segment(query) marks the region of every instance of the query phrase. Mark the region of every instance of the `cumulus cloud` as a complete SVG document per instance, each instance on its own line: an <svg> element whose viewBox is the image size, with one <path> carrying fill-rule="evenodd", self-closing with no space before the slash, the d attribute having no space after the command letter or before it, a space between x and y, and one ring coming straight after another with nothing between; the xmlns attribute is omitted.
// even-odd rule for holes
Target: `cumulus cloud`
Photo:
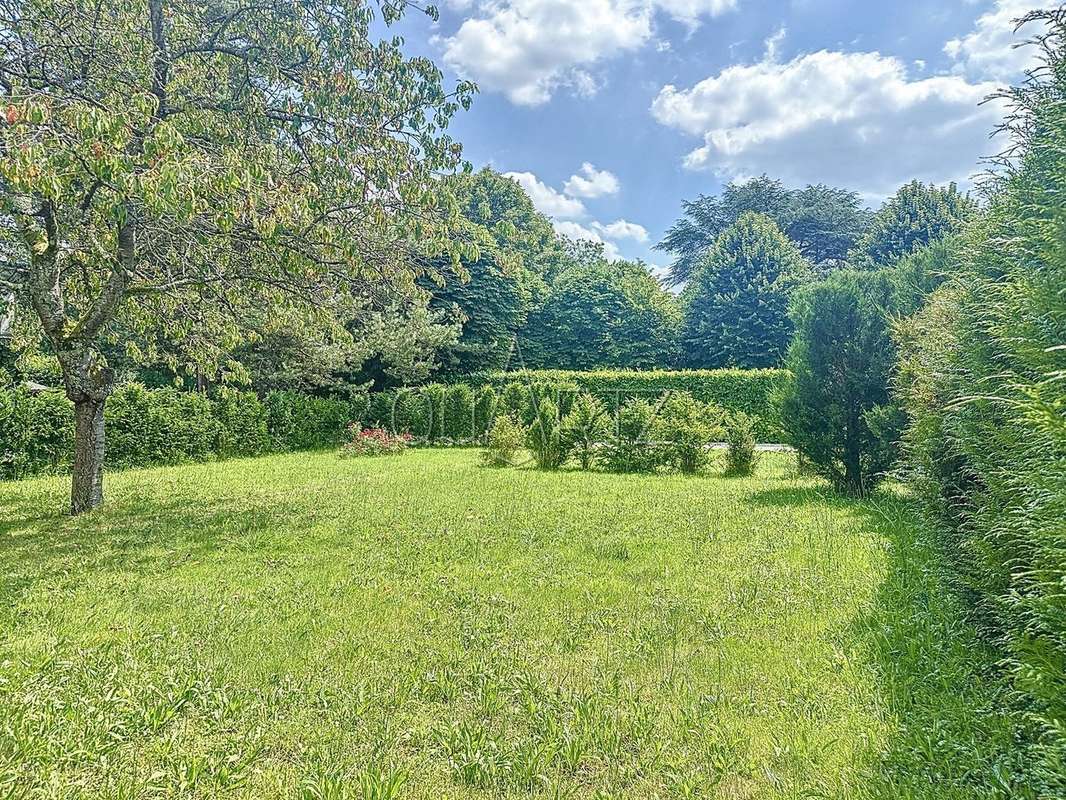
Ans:
<svg viewBox="0 0 1066 800"><path fill-rule="evenodd" d="M586 95L596 90L597 84L587 68L615 55L640 48L652 38L654 14L658 10L694 28L703 17L716 15L735 6L733 0L502 0L480 0L474 13L453 35L436 39L447 65L465 77L476 80L483 90L504 92L516 105L539 105L549 100L555 91L564 86Z"/></svg>
<svg viewBox="0 0 1066 800"><path fill-rule="evenodd" d="M535 208L542 213L552 218L569 219L584 216L585 208L581 201L567 196L542 182L531 172L508 172L503 175L514 180L522 187L529 196Z"/></svg>
<svg viewBox="0 0 1066 800"><path fill-rule="evenodd" d="M598 222L593 222L591 226L596 232L609 239L631 239L641 243L647 242L649 238L648 231L641 225L620 219L606 225Z"/></svg>
<svg viewBox="0 0 1066 800"><path fill-rule="evenodd" d="M560 234L578 240L587 240L604 245L604 255L610 260L617 260L622 257L617 245L601 236L597 231L572 221L553 221L554 228Z"/></svg>
<svg viewBox="0 0 1066 800"><path fill-rule="evenodd" d="M1039 0L997 0L991 9L976 20L973 30L961 37L951 39L944 46L945 53L956 61L956 71L978 78L994 80L1006 83L1018 79L1026 69L1036 66L1037 50L1032 47L1016 47L1039 30L1038 26L1029 24L1015 31L1016 21L1031 11L1044 7L1052 8L1057 4Z"/></svg>
<svg viewBox="0 0 1066 800"><path fill-rule="evenodd" d="M913 178L936 181L965 180L976 170L980 157L993 149L987 139L1002 111L993 104L979 105L997 87L991 82L971 82L959 75L912 79L902 61L876 53L851 53L820 51L781 64L770 58L752 65L733 66L686 89L665 85L653 103L651 111L659 122L702 139L703 144L686 155L684 163L688 169L714 171L726 177L767 172L793 183L825 182L852 187L872 198L888 195L901 183Z"/></svg>
<svg viewBox="0 0 1066 800"><path fill-rule="evenodd" d="M616 194L620 188L619 182L615 175L606 170L598 170L590 162L584 162L581 167L580 173L572 175L566 182L564 186L564 192L572 197L595 198L607 195Z"/></svg>

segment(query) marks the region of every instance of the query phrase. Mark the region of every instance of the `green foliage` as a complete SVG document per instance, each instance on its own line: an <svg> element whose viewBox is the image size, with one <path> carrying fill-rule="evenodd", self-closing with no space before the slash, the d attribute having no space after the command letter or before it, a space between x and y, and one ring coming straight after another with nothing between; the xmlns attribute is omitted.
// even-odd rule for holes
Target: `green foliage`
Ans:
<svg viewBox="0 0 1066 800"><path fill-rule="evenodd" d="M709 463L711 455L709 449L710 444L721 439L723 435L723 412L719 408L696 400L687 392L672 393L659 408L654 430L656 438L661 446L664 460L684 474L695 474Z"/></svg>
<svg viewBox="0 0 1066 800"><path fill-rule="evenodd" d="M218 426L215 452L221 458L258 455L267 452L271 449L270 433L268 428L266 408L255 393L223 389L215 399L212 410Z"/></svg>
<svg viewBox="0 0 1066 800"><path fill-rule="evenodd" d="M349 403L341 400L315 397L289 392L271 392L264 400L267 416L267 425L273 450L282 451L325 449L338 447L344 440L346 428L352 420L352 409Z"/></svg>
<svg viewBox="0 0 1066 800"><path fill-rule="evenodd" d="M889 384L897 353L890 334L888 317L894 302L892 281L885 273L840 272L799 292L791 308L797 331L786 360L792 376L783 386L781 415L788 441L825 477L841 490L858 497L868 494L893 463L893 432L882 426L871 426L869 415L891 404ZM887 418L882 412L877 419L883 423Z"/></svg>
<svg viewBox="0 0 1066 800"><path fill-rule="evenodd" d="M441 430L443 439L452 443L471 443L475 437L475 416L474 393L467 384L452 384L445 388L441 406L442 412Z"/></svg>
<svg viewBox="0 0 1066 800"><path fill-rule="evenodd" d="M488 434L487 444L483 454L483 461L491 465L500 466L514 465L525 445L527 432L524 426L510 415L504 414L496 417Z"/></svg>
<svg viewBox="0 0 1066 800"><path fill-rule="evenodd" d="M546 397L542 397L536 400L534 418L527 431L527 443L538 466L542 469L557 469L565 463L568 457L568 443L563 431L559 408L554 402Z"/></svg>
<svg viewBox="0 0 1066 800"><path fill-rule="evenodd" d="M766 215L745 213L719 237L714 246L700 262L683 296L685 312L682 346L685 365L696 368L719 368L726 367L759 368L775 367L780 364L792 333L792 327L788 317L789 294L809 273L809 266L796 248Z"/></svg>
<svg viewBox="0 0 1066 800"><path fill-rule="evenodd" d="M0 387L0 479L16 479L39 473L61 472L70 467L74 424L72 406L62 393L53 391L32 395L20 386L9 386Z"/></svg>
<svg viewBox="0 0 1066 800"><path fill-rule="evenodd" d="M529 392L527 386L517 381L509 381L503 387L503 392L501 400L501 411L516 420L522 420L526 417L529 406Z"/></svg>
<svg viewBox="0 0 1066 800"><path fill-rule="evenodd" d="M474 411L474 436L479 441L483 441L487 435L499 410L500 404L496 391L492 386L484 386L477 393Z"/></svg>
<svg viewBox="0 0 1066 800"><path fill-rule="evenodd" d="M727 446L726 459L726 474L733 476L746 476L752 474L759 462L761 455L756 447L755 424L752 418L742 412L735 412L726 416L725 425L725 438Z"/></svg>
<svg viewBox="0 0 1066 800"><path fill-rule="evenodd" d="M676 285L684 284L698 272L699 266L723 232L732 226L746 213L753 212L768 216L811 264L824 267L842 262L868 224L870 214L862 208L858 195L850 191L819 185L797 190L785 189L782 183L764 176L749 181L727 185L720 197L701 195L697 200L684 202L684 216L673 225L657 248L673 254L676 258L670 269L670 281Z"/></svg>
<svg viewBox="0 0 1066 800"><path fill-rule="evenodd" d="M583 470L589 470L594 463L597 447L607 436L611 428L611 422L605 406L601 401L587 393L582 393L574 399L569 412L564 416L562 428L564 440L569 451L578 459Z"/></svg>
<svg viewBox="0 0 1066 800"><path fill-rule="evenodd" d="M903 357L898 387L911 417L904 443L915 486L941 528L957 585L988 637L999 646L1031 739L1027 754L1039 775L1030 782L1040 797L1066 797L1066 525L1066 248L1062 234L1066 211L1066 28L1060 11L1035 14L1032 20L1049 24L1043 55L1049 66L1011 95L1013 158L999 180L987 215L962 241L952 265L956 276L936 291L927 307L901 328Z"/></svg>
<svg viewBox="0 0 1066 800"><path fill-rule="evenodd" d="M967 221L976 215L977 203L958 191L954 183L944 187L912 181L899 189L874 216L867 230L856 244L848 259L854 266L868 268L888 266L932 243L959 233Z"/></svg>
<svg viewBox="0 0 1066 800"><path fill-rule="evenodd" d="M635 398L628 401L617 411L614 430L602 449L599 461L607 471L629 473L652 472L664 462L666 452L655 440L658 407L643 398Z"/></svg>
<svg viewBox="0 0 1066 800"><path fill-rule="evenodd" d="M641 369L669 367L676 362L677 337L681 321L681 314L676 298L663 289L642 263L608 261L601 256L571 266L556 278L544 303L531 314L521 336L521 355L525 364L536 367L583 370L610 367Z"/></svg>
<svg viewBox="0 0 1066 800"><path fill-rule="evenodd" d="M149 390L138 383L121 386L109 400L105 412L112 434L109 438L106 457L107 465L113 468L141 467L157 464L171 464L206 460L214 454L218 438L219 428L208 397L198 393L185 393L172 389Z"/></svg>
<svg viewBox="0 0 1066 800"><path fill-rule="evenodd" d="M638 397L655 401L667 392L686 391L698 400L716 405L727 411L741 411L754 418L759 441L781 443L783 435L779 422L779 412L775 398L787 376L784 370L755 370L723 369L725 370L646 371L604 370L581 372L558 370L533 370L475 373L466 378L471 385L489 385L504 393L501 405L511 413L520 406L524 408L526 385L544 382L574 389L574 393L587 392L603 402L612 414L628 399Z"/></svg>
<svg viewBox="0 0 1066 800"><path fill-rule="evenodd" d="M445 311L457 312L461 319L462 333L453 347L445 349L441 356L442 365L437 374L442 376L461 375L480 369L497 369L505 367L512 353L517 332L525 320L530 300L517 267L508 268L501 266L491 251L482 251L477 261L461 263L464 275L446 278L443 287L426 282L432 292L431 307Z"/></svg>

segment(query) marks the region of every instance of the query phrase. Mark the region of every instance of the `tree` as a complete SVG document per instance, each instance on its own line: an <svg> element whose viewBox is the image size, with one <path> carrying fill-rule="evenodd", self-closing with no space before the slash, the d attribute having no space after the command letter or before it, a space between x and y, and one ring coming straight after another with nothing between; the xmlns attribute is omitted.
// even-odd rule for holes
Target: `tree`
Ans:
<svg viewBox="0 0 1066 800"><path fill-rule="evenodd" d="M764 176L747 181L727 184L720 197L701 195L697 200L683 202L684 214L669 230L657 249L673 254L676 258L670 269L670 282L675 285L684 284L693 276L700 262L722 233L747 212L756 212L769 216L812 264L825 268L843 261L868 224L869 215L854 192L822 185L808 186L803 189L786 189L781 182Z"/></svg>
<svg viewBox="0 0 1066 800"><path fill-rule="evenodd" d="M103 502L104 405L115 381L100 344L122 327L198 343L188 357L206 365L241 337L240 309L320 302L339 292L383 283L410 287L417 254L463 249L450 241L435 171L455 169L461 149L443 130L457 110L469 104L473 87L465 82L447 93L438 70L427 58L404 59L398 39L373 41L370 30L376 13L392 24L407 4L338 0L332 2L149 0L143 5L107 0L88 5L74 0L12 0L0 3L0 90L5 107L0 127L0 199L18 246L4 264L3 279L35 309L45 339L61 364L65 388L77 411L71 511L78 514Z"/></svg>
<svg viewBox="0 0 1066 800"><path fill-rule="evenodd" d="M777 366L783 357L793 330L788 315L788 300L792 289L808 275L810 268L797 249L765 214L746 213L720 236L713 249L705 255L682 297L685 313L681 342L685 365L695 368L741 367L752 368Z"/></svg>
<svg viewBox="0 0 1066 800"><path fill-rule="evenodd" d="M936 241L958 233L967 220L973 217L977 209L975 202L959 192L954 182L945 187L913 181L900 188L896 194L886 202L873 218L868 228L848 256L849 262L859 268L873 268L892 265L895 261Z"/></svg>
<svg viewBox="0 0 1066 800"><path fill-rule="evenodd" d="M891 337L889 316L894 303L892 278L885 272L860 273L842 270L797 292L791 308L796 331L785 363L792 375L782 396L782 421L789 441L807 462L842 491L855 496L866 496L883 476L895 457L892 445L902 424L891 401L889 384L897 353Z"/></svg>
<svg viewBox="0 0 1066 800"><path fill-rule="evenodd" d="M502 266L492 246L482 248L478 260L463 262L464 276L459 280L447 280L443 286L432 287L431 308L459 315L462 333L455 345L442 353L442 373L446 375L461 375L480 370L496 370L506 368L513 350L516 336L527 315L530 302L530 290L521 266Z"/></svg>
<svg viewBox="0 0 1066 800"><path fill-rule="evenodd" d="M524 362L527 367L583 370L610 367L642 369L671 367L676 361L677 336L682 319L676 298L663 289L642 263L622 261L609 262L601 256L574 265L557 277L543 306L531 313L520 339Z"/></svg>

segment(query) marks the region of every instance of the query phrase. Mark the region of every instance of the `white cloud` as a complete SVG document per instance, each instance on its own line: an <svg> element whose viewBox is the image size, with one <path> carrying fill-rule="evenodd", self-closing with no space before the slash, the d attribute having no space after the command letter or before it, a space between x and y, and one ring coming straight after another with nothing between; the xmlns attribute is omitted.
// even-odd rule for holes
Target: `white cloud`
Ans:
<svg viewBox="0 0 1066 800"><path fill-rule="evenodd" d="M887 195L911 178L936 181L965 180L977 170L980 157L996 149L987 139L1002 111L993 104L978 105L996 86L991 83L973 83L958 75L911 80L902 61L876 53L849 53L821 51L780 64L768 59L753 65L733 66L684 90L667 84L651 105L657 121L703 139L703 145L689 153L684 162L687 168L712 170L728 177L766 172L793 183L822 182L852 187L872 198Z"/></svg>
<svg viewBox="0 0 1066 800"><path fill-rule="evenodd" d="M627 221L622 218L612 223L606 225L594 221L591 226L596 232L609 239L632 239L641 243L647 242L649 238L648 231L641 225Z"/></svg>
<svg viewBox="0 0 1066 800"><path fill-rule="evenodd" d="M607 195L616 194L620 188L619 182L615 175L606 170L597 170L590 162L584 162L581 167L580 174L574 174L566 182L564 186L564 192L573 197L595 198Z"/></svg>
<svg viewBox="0 0 1066 800"><path fill-rule="evenodd" d="M475 15L465 21L453 35L434 40L443 48L444 63L462 75L478 82L482 89L503 92L517 105L537 105L548 101L559 87L570 87L586 95L598 87L586 68L620 53L640 48L652 38L654 13L658 10L694 28L704 16L713 16L734 7L735 0L553 0L480 0Z"/></svg>
<svg viewBox="0 0 1066 800"><path fill-rule="evenodd" d="M579 200L566 196L540 181L532 172L506 172L504 176L516 181L528 194L535 208L542 213L552 218L567 219L579 217L585 215L585 207Z"/></svg>
<svg viewBox="0 0 1066 800"><path fill-rule="evenodd" d="M574 239L591 241L602 244L604 248L604 255L610 260L617 260L621 258L621 254L616 244L602 237L598 232L573 221L554 221L554 227L557 233Z"/></svg>
<svg viewBox="0 0 1066 800"><path fill-rule="evenodd" d="M1005 82L1015 81L1029 68L1036 65L1037 51L1035 47L1015 47L1040 29L1037 25L1029 24L1015 32L1016 21L1031 11L1044 7L1053 7L1057 5L1039 0L997 0L991 9L976 20L973 30L964 36L949 40L944 47L944 52L956 61L956 71L974 77Z"/></svg>

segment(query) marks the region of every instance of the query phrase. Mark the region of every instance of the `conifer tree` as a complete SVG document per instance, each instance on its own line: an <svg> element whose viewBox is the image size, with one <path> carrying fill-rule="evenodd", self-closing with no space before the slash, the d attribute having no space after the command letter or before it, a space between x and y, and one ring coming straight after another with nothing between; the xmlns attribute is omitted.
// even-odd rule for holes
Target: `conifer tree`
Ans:
<svg viewBox="0 0 1066 800"><path fill-rule="evenodd" d="M790 290L810 274L809 264L769 217L756 213L746 213L720 235L714 246L698 266L695 276L683 294L685 313L682 343L686 365L693 368L713 368L730 367L757 368L778 366L787 348L793 330L787 314Z"/></svg>

